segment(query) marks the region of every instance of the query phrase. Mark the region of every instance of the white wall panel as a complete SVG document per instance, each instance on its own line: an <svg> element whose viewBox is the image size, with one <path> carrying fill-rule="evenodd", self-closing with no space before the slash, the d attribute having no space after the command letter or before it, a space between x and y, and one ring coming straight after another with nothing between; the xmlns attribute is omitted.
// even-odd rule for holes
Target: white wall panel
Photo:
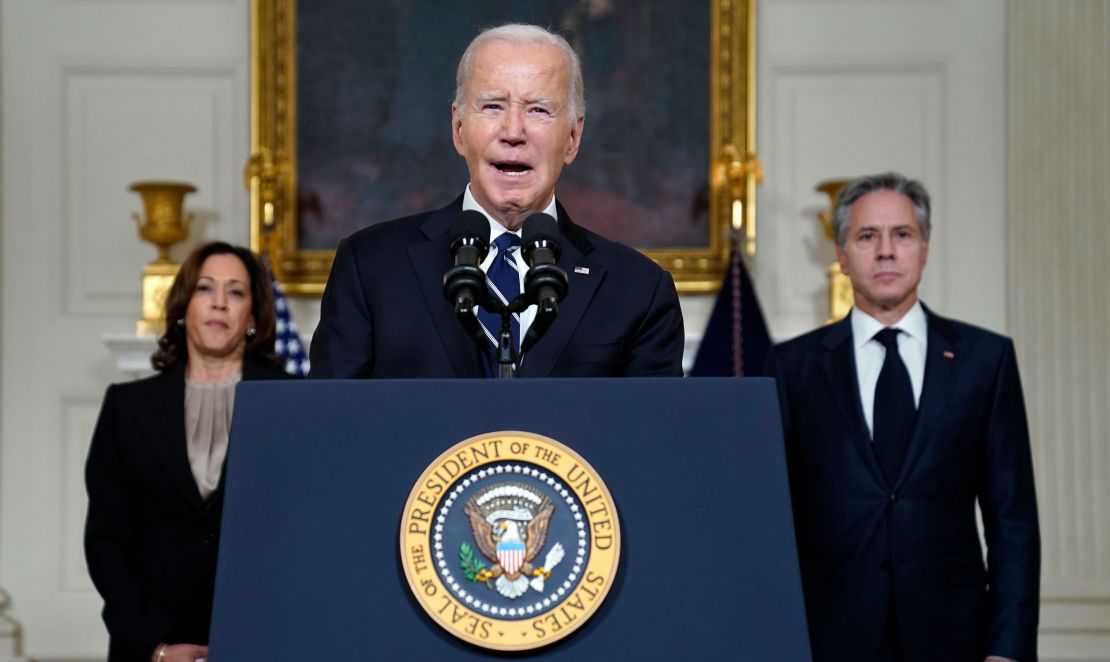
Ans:
<svg viewBox="0 0 1110 662"><path fill-rule="evenodd" d="M148 262L156 256L154 246L141 240L130 214L143 211L140 198L126 187L138 179L170 179L193 183L199 190L186 198L187 209L195 215L191 241L209 235L211 224L233 218L236 181L233 161L239 150L231 139L236 68L232 66L209 69L137 66L81 66L67 66L61 70L64 178L62 188L64 255L67 313L79 315L115 315L135 313L140 291L138 272L113 269L111 265L134 264L137 257Z"/></svg>
<svg viewBox="0 0 1110 662"><path fill-rule="evenodd" d="M943 182L940 164L944 162L944 112L945 64L930 62L893 64L855 63L771 66L763 87L770 95L769 112L773 120L772 132L763 143L769 181L775 181L775 195L760 200L764 261L770 258L775 275L773 291L762 291L766 307L779 322L779 337L793 336L821 323L828 313L826 269L836 258L832 243L823 235L817 214L828 207L828 197L813 190L819 180L894 169L927 181ZM933 306L944 309L945 251L932 247L923 293ZM938 199L937 215L943 218L943 196L935 185L932 192Z"/></svg>
<svg viewBox="0 0 1110 662"><path fill-rule="evenodd" d="M1021 363L1032 434L1043 542L1042 589L1042 652L1110 660L1110 352L1110 289L1104 285L1110 278L1110 228L1105 221L1110 194L1110 4L1097 0L1056 3L1016 0L1008 5L1009 238L1010 319Z"/></svg>
<svg viewBox="0 0 1110 662"><path fill-rule="evenodd" d="M90 441L99 411L102 393L63 396L59 410L61 448L58 456L59 466L56 476L60 492L60 543L56 549L60 569L60 590L92 595L95 590L90 580L83 552L83 531L88 501L84 487L84 468Z"/></svg>
<svg viewBox="0 0 1110 662"><path fill-rule="evenodd" d="M827 311L825 267L834 260L833 247L821 232L815 215L829 203L813 186L823 180L897 168L922 179L934 198L934 234L921 295L938 311L1002 331L1006 330L1003 108L1003 3L999 0L964 0L938 3L919 0L826 1L772 0L760 2L758 144L767 175L758 199L761 255L754 272L775 339L794 336L824 321Z"/></svg>

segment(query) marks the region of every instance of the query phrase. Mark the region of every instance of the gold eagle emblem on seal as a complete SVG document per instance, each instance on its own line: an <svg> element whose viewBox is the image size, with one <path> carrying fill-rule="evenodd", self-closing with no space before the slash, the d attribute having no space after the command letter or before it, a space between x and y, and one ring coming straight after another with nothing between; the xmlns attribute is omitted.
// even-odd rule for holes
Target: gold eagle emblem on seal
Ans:
<svg viewBox="0 0 1110 662"><path fill-rule="evenodd" d="M423 609L441 628L474 645L497 650L526 650L548 645L571 634L597 611L614 580L620 555L620 528L614 503L605 485L593 468L569 446L550 438L526 432L504 431L484 434L460 442L437 457L419 477L404 507L400 535L402 563L410 588Z"/></svg>

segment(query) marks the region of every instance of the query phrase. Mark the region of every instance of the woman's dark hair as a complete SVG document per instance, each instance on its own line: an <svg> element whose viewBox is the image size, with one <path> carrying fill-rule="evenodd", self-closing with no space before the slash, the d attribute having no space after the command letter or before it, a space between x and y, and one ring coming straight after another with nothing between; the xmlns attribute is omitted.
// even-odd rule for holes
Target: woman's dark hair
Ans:
<svg viewBox="0 0 1110 662"><path fill-rule="evenodd" d="M187 348L185 328L177 321L184 319L190 301L196 289L201 267L208 258L214 255L229 254L238 257L244 266L250 279L251 309L256 333L247 339L245 355L278 365L282 362L274 354L276 318L273 291L267 272L260 261L249 249L219 241L203 244L194 249L184 261L167 293L164 308L166 331L158 340L158 348L150 359L155 370L164 371L187 359Z"/></svg>

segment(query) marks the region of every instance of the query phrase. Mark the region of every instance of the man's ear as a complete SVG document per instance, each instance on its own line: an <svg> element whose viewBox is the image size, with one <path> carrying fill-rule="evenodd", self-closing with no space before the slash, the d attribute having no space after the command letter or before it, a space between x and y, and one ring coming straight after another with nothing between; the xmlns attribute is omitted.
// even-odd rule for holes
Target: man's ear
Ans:
<svg viewBox="0 0 1110 662"><path fill-rule="evenodd" d="M570 165L575 159L580 147L585 118L584 116L580 116L575 122L568 138L568 143L566 156L564 160L564 165Z"/></svg>
<svg viewBox="0 0 1110 662"><path fill-rule="evenodd" d="M457 153L461 156L465 156L464 147L461 137L461 128L462 122L457 113L457 108L455 104L451 104L452 139Z"/></svg>
<svg viewBox="0 0 1110 662"><path fill-rule="evenodd" d="M836 257L842 274L850 277L846 262L846 257L842 248L839 244L835 244Z"/></svg>

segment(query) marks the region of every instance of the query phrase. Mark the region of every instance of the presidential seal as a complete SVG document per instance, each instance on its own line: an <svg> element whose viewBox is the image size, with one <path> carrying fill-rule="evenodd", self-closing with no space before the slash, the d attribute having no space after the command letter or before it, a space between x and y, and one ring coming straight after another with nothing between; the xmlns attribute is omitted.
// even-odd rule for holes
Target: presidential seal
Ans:
<svg viewBox="0 0 1110 662"><path fill-rule="evenodd" d="M404 507L400 535L402 564L411 589L418 602L439 626L467 642L489 649L525 650L547 645L571 634L595 613L613 583L619 559L620 537L616 510L607 488L592 467L569 447L555 440L526 432L508 431L480 435L461 442L440 455L419 477Z"/></svg>

